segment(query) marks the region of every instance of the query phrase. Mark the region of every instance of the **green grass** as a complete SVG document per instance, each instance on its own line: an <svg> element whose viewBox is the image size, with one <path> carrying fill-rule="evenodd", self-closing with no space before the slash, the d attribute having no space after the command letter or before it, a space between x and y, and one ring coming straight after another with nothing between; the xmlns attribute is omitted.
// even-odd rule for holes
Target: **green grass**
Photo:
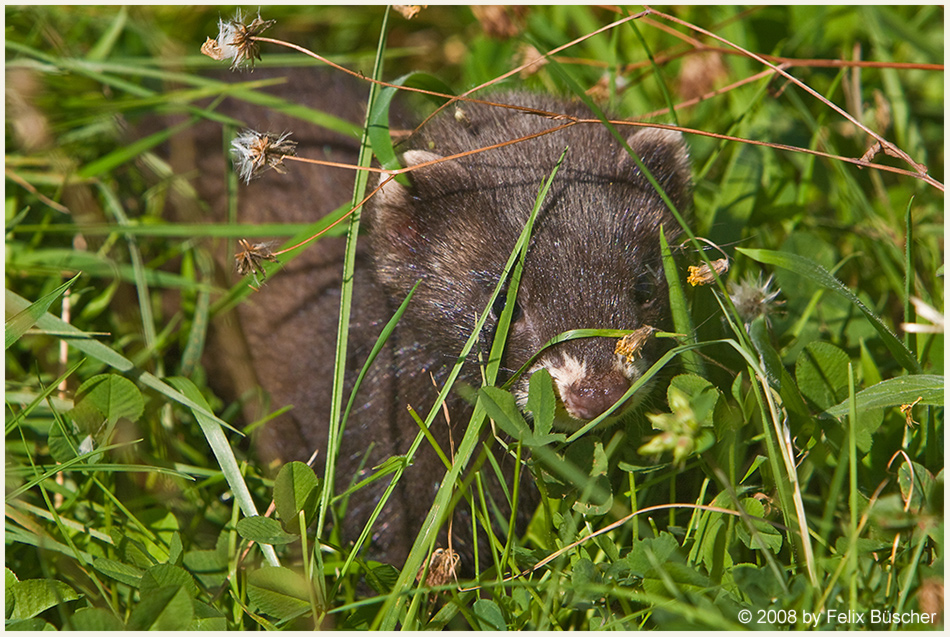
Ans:
<svg viewBox="0 0 950 637"><path fill-rule="evenodd" d="M599 86L611 111L637 118L720 88L720 93L650 120L684 127L694 167L695 197L684 244L665 261L677 334L655 371L673 379L635 423L620 430L592 430L574 440L549 429L550 394L533 382L528 422L501 389L486 388L456 456L484 462L475 443L485 413L517 440L540 487L548 494L523 538L504 538L481 581L444 585L438 597L415 581L436 527L428 524L405 566L366 562L345 548L317 550L312 523L333 514L312 472L297 463L271 481L236 431L240 404L210 392L201 359L208 322L252 293L242 280L226 291L209 284L210 241L275 234L273 229L172 223L162 218L167 198L185 182L163 171L156 147L181 127L137 141L124 132L143 117L173 112L219 119L197 104L226 90L200 73L220 65L197 52L231 8L7 7L6 234L6 619L7 627L103 630L107 628L228 629L351 627L562 629L847 627L831 610L866 614L853 628L886 628L869 613L933 612L943 589L943 333L906 331L901 324L933 325L927 306L943 314L943 70L943 11L941 7L700 7L671 9L670 14L723 38L714 40L658 14L627 21L565 49L533 76L512 75L505 85L568 94ZM514 38L490 38L466 7L431 7L409 22L378 7L263 8L262 17L279 21L265 36L284 38L370 77L378 54L381 78L461 92L511 72L526 44L546 52L641 10L615 14L591 7L532 7ZM757 279L779 293L751 316L729 296L730 284ZM874 140L841 110L928 169L926 178L901 158L879 155L871 161L893 169L856 166ZM452 477L438 496L442 511L464 496L488 513L477 474L466 493ZM731 267L706 286L690 286L686 268L723 257ZM265 43L261 65L304 65L306 57ZM755 75L769 68L732 47L767 56L796 79ZM370 141L382 161L393 152L377 131ZM261 84L253 75L238 75L244 95ZM348 126L309 111L302 116L338 129ZM303 238L311 231L294 225L280 234ZM260 518L275 498L279 521ZM172 308L164 300L171 289L181 300ZM382 479L402 472L395 459ZM338 414L348 397L337 391Z"/></svg>

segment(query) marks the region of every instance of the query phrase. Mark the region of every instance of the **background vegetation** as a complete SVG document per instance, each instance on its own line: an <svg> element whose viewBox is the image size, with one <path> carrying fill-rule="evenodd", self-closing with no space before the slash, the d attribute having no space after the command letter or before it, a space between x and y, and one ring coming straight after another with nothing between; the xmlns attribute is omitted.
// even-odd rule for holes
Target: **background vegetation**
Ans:
<svg viewBox="0 0 950 637"><path fill-rule="evenodd" d="M129 129L144 116L185 111L210 92L200 73L220 65L197 52L231 7L23 7L6 9L6 626L39 629L306 627L609 628L735 628L747 624L775 628L832 627L846 622L828 611L932 613L943 622L943 71L942 7L703 7L671 9L671 14L726 39L717 40L656 14L625 22L565 50L533 74L516 74L507 84L564 93L587 89L613 111L706 132L785 146L779 149L688 132L696 189L690 232L719 246L732 265L719 279L746 289L687 285L685 267L724 256L706 243L685 244L668 263L677 327L669 392L630 430L591 433L570 444L545 430L542 413L551 399L538 393L532 431L497 390L482 390L489 414L550 465L531 467L554 498L542 507L503 573L558 555L514 582L484 572L479 594L444 585L439 596L414 581L423 552L396 566L345 560L347 548L312 552L315 537L292 527L298 512L315 515L313 473L293 465L273 483L227 423L236 420L239 407L210 393L200 361L208 318L248 290L241 280L228 292L208 284L204 236L234 237L225 227L172 224L162 217L167 192L182 183L164 172L157 146L166 136L130 140ZM532 53L556 48L635 12L562 6L475 14L466 7L431 7L411 20L390 16L382 77L389 80L414 70L437 77L459 92L503 75ZM266 7L261 17L278 21L268 32L370 76L384 14L383 7ZM871 160L903 172L855 166L875 142L855 121L886 138L927 170L882 153ZM731 45L769 58L854 119L743 54ZM265 44L261 65L310 64L305 56ZM282 526L259 518L276 494ZM180 290L182 303L170 310L161 300L166 289ZM549 467L581 467L581 480ZM898 616L921 628L920 616Z"/></svg>

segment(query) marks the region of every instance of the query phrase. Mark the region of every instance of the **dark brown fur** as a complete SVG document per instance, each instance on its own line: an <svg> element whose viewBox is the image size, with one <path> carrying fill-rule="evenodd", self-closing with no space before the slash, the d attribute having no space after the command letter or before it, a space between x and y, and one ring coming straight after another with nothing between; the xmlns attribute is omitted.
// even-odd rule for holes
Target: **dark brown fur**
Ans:
<svg viewBox="0 0 950 637"><path fill-rule="evenodd" d="M568 154L535 225L503 366L514 371L552 336L572 328L635 328L663 324L668 312L657 237L658 225L675 226L671 215L628 155L600 124L583 124L533 140L412 172L409 189L391 182L366 209L367 241L361 241L356 272L347 366L349 388L381 329L417 279L421 284L401 324L365 379L342 438L336 488L344 490L360 467L364 476L391 455L405 453L418 431L405 406L427 414L441 384L482 311L534 203L539 188L566 146ZM233 397L259 382L271 395L271 408L291 404L295 408L269 425L257 440L259 454L268 461L306 460L317 449L320 466L326 445L343 250L342 239L323 239L269 281L238 310L231 326L218 329L210 366L224 392ZM614 403L643 369L618 368L613 339L584 339L554 347L538 362L552 371L562 403L560 426L576 427ZM348 198L352 175L341 170L293 165L286 176L272 172L241 190L239 222L316 220ZM463 116L436 118L409 145L403 161L411 165L537 132L562 122L508 110L465 104ZM446 470L424 443L375 527L369 554L401 565ZM681 139L646 129L624 135L681 210L689 206L689 169ZM353 161L356 143L246 104L228 104L224 110L259 130L294 130L299 155ZM297 71L293 84L277 91L309 106L358 120L358 92L345 85L327 87L323 79L301 80ZM223 209L223 152L212 127L206 126L198 141L196 186L216 211ZM343 525L344 538L353 539L362 528L388 481L388 477L351 496ZM512 93L494 99L589 118L584 106L547 97ZM471 519L463 502L454 519L453 546L471 563ZM468 419L470 405L454 394L447 405L457 445ZM523 528L537 501L536 491L525 481L518 523ZM476 354L466 363L461 381L477 388L481 381ZM432 428L443 449L449 449L448 423L440 417ZM512 458L498 454L510 477ZM648 365L657 354L648 347L644 358ZM251 405L245 412L249 420L260 415ZM578 375L576 360L586 365Z"/></svg>

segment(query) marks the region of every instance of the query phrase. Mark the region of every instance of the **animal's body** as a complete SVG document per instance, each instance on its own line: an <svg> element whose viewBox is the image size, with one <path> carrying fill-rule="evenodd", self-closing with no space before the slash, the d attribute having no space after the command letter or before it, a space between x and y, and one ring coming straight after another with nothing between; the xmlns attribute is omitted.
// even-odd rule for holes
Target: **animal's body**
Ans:
<svg viewBox="0 0 950 637"><path fill-rule="evenodd" d="M567 146L566 158L538 214L526 260L503 363L507 374L517 369L551 337L574 328L634 329L664 325L669 308L658 240L659 225L674 230L674 218L628 154L601 124L576 124L552 134L411 171L409 187L391 181L367 206L363 219L368 231L358 252L347 359L347 395L382 327L418 280L420 285L401 323L365 378L343 434L337 472L338 492L391 456L405 453L419 430L406 407L425 415L490 296L534 204L540 187ZM260 455L271 461L307 460L316 449L321 467L326 448L344 240L324 238L274 276L236 312L239 325L213 347L211 369L232 395L257 382L271 394L271 408L293 404L293 410L268 424L256 441ZM647 345L634 365L614 352L616 339L597 338L568 341L546 351L534 366L550 370L559 398L558 425L575 429L610 407L656 358L657 346ZM469 103L432 120L401 149L404 165L415 165L506 141L565 123L533 114ZM352 175L337 169L292 165L286 175L271 173L241 189L239 222L313 221L349 198ZM376 525L368 554L401 564L432 502L446 468L424 443ZM690 181L686 149L679 135L655 129L620 128L631 148L638 154L679 209L689 207ZM353 161L357 144L243 103L224 109L258 130L293 131L300 156ZM336 100L321 81L312 86L297 81L279 92L298 102L345 116L357 99ZM388 477L350 496L342 536L355 539L388 482ZM538 95L507 93L488 99L584 118L593 117L582 104ZM432 427L442 449L450 449L449 428L454 428L456 445L470 413L471 405L454 393L447 402L449 422L440 417ZM470 515L461 510L455 517L452 546L466 558L472 554ZM201 170L195 186L217 206L224 206L220 181ZM532 485L526 480L519 509L519 525L527 521L538 499ZM464 366L460 381L476 387L482 382L476 351ZM494 315L481 338L482 359L493 332ZM498 456L511 477L511 457Z"/></svg>

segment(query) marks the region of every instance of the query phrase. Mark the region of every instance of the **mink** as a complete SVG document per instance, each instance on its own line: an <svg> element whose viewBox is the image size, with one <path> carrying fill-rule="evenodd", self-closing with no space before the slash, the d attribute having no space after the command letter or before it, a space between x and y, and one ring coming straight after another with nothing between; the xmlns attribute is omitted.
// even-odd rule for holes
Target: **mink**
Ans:
<svg viewBox="0 0 950 637"><path fill-rule="evenodd" d="M404 454L419 431L406 406L426 415L492 293L544 182L564 152L564 161L538 213L528 249L502 365L505 375L515 372L553 336L575 328L632 329L666 326L669 310L658 235L661 224L672 235L678 224L625 148L603 124L580 123L529 140L429 165L408 173L408 184L390 180L364 208L365 236L359 238L346 366L346 398L383 326L415 284L419 283L408 309L362 383L341 440L336 477L338 493L369 474L390 456ZM272 465L315 457L318 476L324 465L342 275L343 237L321 239L272 277L219 328L210 349L209 374L230 398L258 384L269 394L270 404L247 403L244 416L251 422L271 408L294 407L267 424L254 441L258 454ZM650 339L633 362L615 352L616 338L586 338L567 341L545 350L530 371L543 367L551 373L558 399L557 427L573 431L612 406L659 356L658 339ZM459 102L431 120L398 149L404 166L414 166L541 132L569 121L485 104ZM238 220L242 224L313 221L350 198L353 175L341 169L293 165L283 175L272 172L240 189ZM376 523L366 555L401 566L425 518L446 469L427 443L423 443ZM618 127L619 134L640 158L677 208L686 212L692 199L687 149L680 134L657 128ZM247 103L227 101L221 110L260 130L292 131L299 156L353 162L357 151L356 141ZM362 87L335 85L323 75L295 71L293 83L273 90L300 103L359 121ZM199 146L195 187L215 210L223 207L222 158L210 156L223 145L210 134ZM577 118L597 119L579 100L510 91L478 98ZM444 451L459 443L471 413L471 397L455 391L431 429ZM389 481L387 477L350 494L341 524L343 541L355 540ZM478 388L494 327L504 302L504 296L495 301L490 321L462 369L458 385ZM455 511L451 545L469 566L474 552L470 509L463 500ZM538 503L538 492L526 476L516 518L517 531L523 530ZM514 458L499 451L497 459L510 482ZM514 387L523 406L528 373ZM646 391L640 391L619 412L628 414ZM501 485L491 484L488 491L501 496ZM510 514L500 502L501 520Z"/></svg>

